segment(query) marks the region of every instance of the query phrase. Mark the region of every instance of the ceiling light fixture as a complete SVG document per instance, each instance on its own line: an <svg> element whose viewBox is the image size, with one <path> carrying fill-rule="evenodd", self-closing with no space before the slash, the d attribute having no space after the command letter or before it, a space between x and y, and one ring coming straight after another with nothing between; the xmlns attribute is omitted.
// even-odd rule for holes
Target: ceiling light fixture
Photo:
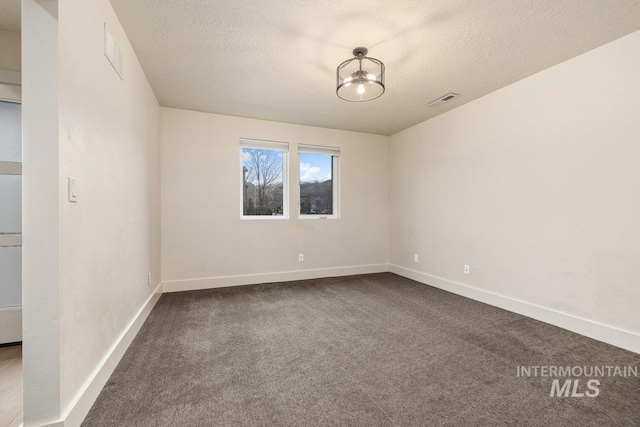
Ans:
<svg viewBox="0 0 640 427"><path fill-rule="evenodd" d="M381 96L385 90L385 67L382 62L374 58L367 57L368 49L363 47L358 47L353 50L354 58L342 62L337 68L337 86L336 93L341 99L354 102L360 102L372 100Z"/></svg>

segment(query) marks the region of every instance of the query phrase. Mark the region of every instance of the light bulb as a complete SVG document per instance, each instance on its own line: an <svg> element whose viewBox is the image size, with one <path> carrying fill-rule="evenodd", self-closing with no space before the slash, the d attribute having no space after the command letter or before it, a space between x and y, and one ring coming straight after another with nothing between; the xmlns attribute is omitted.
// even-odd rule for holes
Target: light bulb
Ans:
<svg viewBox="0 0 640 427"><path fill-rule="evenodd" d="M344 79L343 82L345 86L345 87L349 87L351 83L350 83L353 79L352 77L348 77Z"/></svg>
<svg viewBox="0 0 640 427"><path fill-rule="evenodd" d="M362 85L361 83L358 87L357 91L360 95L364 94L365 90L363 83Z"/></svg>
<svg viewBox="0 0 640 427"><path fill-rule="evenodd" d="M368 74L367 77L368 80L374 81L376 80L376 76L373 74Z"/></svg>

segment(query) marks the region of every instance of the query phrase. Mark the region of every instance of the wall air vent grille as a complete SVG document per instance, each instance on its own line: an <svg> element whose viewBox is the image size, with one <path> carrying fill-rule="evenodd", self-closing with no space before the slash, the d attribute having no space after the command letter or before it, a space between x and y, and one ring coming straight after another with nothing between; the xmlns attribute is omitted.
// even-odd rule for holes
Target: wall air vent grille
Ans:
<svg viewBox="0 0 640 427"><path fill-rule="evenodd" d="M459 94L453 93L449 93L429 103L429 106L434 107L436 107L444 103L452 100L460 96Z"/></svg>

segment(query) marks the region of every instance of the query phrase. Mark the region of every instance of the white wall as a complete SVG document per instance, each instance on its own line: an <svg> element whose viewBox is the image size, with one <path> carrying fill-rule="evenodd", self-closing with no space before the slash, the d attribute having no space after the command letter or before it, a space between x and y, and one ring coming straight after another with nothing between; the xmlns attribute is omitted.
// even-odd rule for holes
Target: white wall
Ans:
<svg viewBox="0 0 640 427"><path fill-rule="evenodd" d="M59 104L58 81L58 0L22 0L23 60L22 122L23 126L23 165L22 240L23 352L24 426L31 426L57 420L60 416L60 237L59 180Z"/></svg>
<svg viewBox="0 0 640 427"><path fill-rule="evenodd" d="M636 271L640 249L640 96L640 31L537 74L391 137L391 264L426 274L426 280L454 282L634 333L637 340L640 329L640 291ZM471 276L463 276L463 264L471 265ZM420 263L413 262L414 252L420 255Z"/></svg>
<svg viewBox="0 0 640 427"><path fill-rule="evenodd" d="M175 290L311 276L289 275L264 276L264 274L303 270L334 269L317 274L348 273L369 270L343 268L376 265L375 269L385 268L388 261L388 137L166 108L161 108L162 169L162 271L165 290ZM240 137L290 142L290 218L283 220L240 220L241 181L239 142ZM298 143L340 147L340 219L298 219L296 208L298 204ZM298 253L305 253L305 262L298 262ZM219 279L226 276L245 276L241 278ZM260 275L248 280L247 275Z"/></svg>
<svg viewBox="0 0 640 427"><path fill-rule="evenodd" d="M160 279L160 170L159 105L109 1L60 0L59 25L60 170L59 177L60 230L61 404L64 414L110 349L153 292ZM118 76L103 53L103 28L105 22L123 54L123 80ZM78 202L67 202L67 176L76 177L78 185ZM147 273L152 272L152 286L147 285Z"/></svg>
<svg viewBox="0 0 640 427"><path fill-rule="evenodd" d="M21 69L21 37L20 33L13 32L2 30L0 30L0 70L5 70L19 72Z"/></svg>

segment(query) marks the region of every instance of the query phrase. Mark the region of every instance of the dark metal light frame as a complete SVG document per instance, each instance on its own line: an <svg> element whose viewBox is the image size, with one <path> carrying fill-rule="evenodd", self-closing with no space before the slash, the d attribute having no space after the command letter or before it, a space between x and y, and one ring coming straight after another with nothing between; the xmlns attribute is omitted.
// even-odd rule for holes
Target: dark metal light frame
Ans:
<svg viewBox="0 0 640 427"><path fill-rule="evenodd" d="M369 49L362 47L358 47L353 50L354 58L344 61L337 67L336 74L336 92L337 96L344 100L354 102L362 102L372 100L381 96L385 91L385 66L380 60L366 56Z"/></svg>

